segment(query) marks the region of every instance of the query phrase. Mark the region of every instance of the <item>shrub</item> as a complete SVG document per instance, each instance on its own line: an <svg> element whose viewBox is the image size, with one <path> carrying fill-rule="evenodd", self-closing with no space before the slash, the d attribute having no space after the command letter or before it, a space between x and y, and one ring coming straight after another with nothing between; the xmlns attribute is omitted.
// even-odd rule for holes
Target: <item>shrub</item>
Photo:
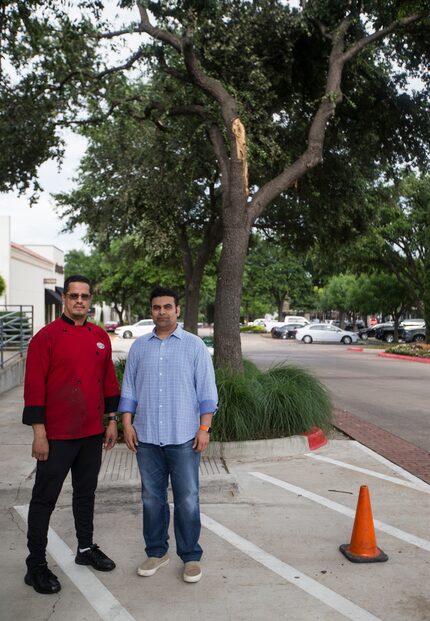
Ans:
<svg viewBox="0 0 430 621"><path fill-rule="evenodd" d="M222 441L242 441L284 437L304 433L316 425L328 433L331 426L331 404L327 391L319 381L308 372L298 368L287 366L277 366L267 371L262 371L249 361L244 360L244 374L237 374L225 369L216 369L216 379L219 397L219 409L214 420L213 440ZM120 357L115 363L116 376L121 385L127 359ZM118 432L122 435L122 423L118 424Z"/></svg>
<svg viewBox="0 0 430 621"><path fill-rule="evenodd" d="M306 371L294 367L278 366L264 372L248 361L244 361L244 375L221 369L216 370L217 385L219 394L219 409L215 419L213 439L221 441L240 441L283 437L303 433L316 425L325 431L329 431L331 419L331 404L326 390L318 380Z"/></svg>
<svg viewBox="0 0 430 621"><path fill-rule="evenodd" d="M385 349L385 353L391 353L401 355L416 357L426 358L430 358L430 344L418 343L411 344L403 344L389 347Z"/></svg>
<svg viewBox="0 0 430 621"><path fill-rule="evenodd" d="M245 326L241 326L240 328L240 332L263 333L265 333L265 331L266 331L264 326L255 326L247 325Z"/></svg>
<svg viewBox="0 0 430 621"><path fill-rule="evenodd" d="M114 362L114 366L116 374L117 379L120 386L121 387L123 379L125 369L126 361L126 357L120 357Z"/></svg>

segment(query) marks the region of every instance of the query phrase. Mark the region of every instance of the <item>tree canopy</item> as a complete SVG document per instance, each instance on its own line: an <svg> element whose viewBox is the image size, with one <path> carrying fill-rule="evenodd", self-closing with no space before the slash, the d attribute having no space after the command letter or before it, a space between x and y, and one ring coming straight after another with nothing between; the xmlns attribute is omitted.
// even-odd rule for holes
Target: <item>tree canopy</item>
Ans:
<svg viewBox="0 0 430 621"><path fill-rule="evenodd" d="M303 1L299 9L277 0L244 2L240 0L160 2L123 0L121 6L135 7L138 20L116 28L103 23L101 11L105 3L94 0L78 1L76 17L69 16L66 2L10 1L2 12L2 67L0 89L0 135L12 138L0 151L1 188L30 186L40 161L61 149L59 126L97 122L117 113L141 118L162 128L180 118L193 118L200 124L218 166L223 230L215 309L215 361L239 371L242 367L239 328L240 306L244 268L251 229L274 203L293 206L289 221L294 221L293 238L299 240L317 239L318 230L329 230L325 244L335 232L355 232L347 221L360 223L359 200L352 200L352 213L340 179L354 178L359 189L374 181L364 159L381 164L382 175L393 175L399 165L423 166L428 156L429 118L428 112L429 8L426 0ZM126 72L145 73L152 89L127 89ZM107 49L119 50L122 42L131 42L129 55L112 65ZM409 77L421 77L424 87L421 93L406 90ZM25 137L25 148L20 156L18 142L9 134L12 121L16 128L15 136ZM30 131L26 132L32 99L36 118ZM320 185L329 178L335 201ZM287 200L299 190L301 202ZM322 174L325 157L331 165ZM322 208L318 193L324 197L326 208Z"/></svg>

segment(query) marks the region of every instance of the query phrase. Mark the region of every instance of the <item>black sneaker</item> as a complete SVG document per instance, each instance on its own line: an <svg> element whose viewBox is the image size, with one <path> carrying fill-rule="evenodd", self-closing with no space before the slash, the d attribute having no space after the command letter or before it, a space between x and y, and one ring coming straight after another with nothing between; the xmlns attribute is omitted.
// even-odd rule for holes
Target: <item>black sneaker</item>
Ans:
<svg viewBox="0 0 430 621"><path fill-rule="evenodd" d="M96 544L93 544L89 549L84 552L80 552L78 547L77 554L75 558L75 563L81 565L91 565L95 569L101 571L110 571L114 569L116 565L113 561L104 554Z"/></svg>
<svg viewBox="0 0 430 621"><path fill-rule="evenodd" d="M61 589L61 585L56 576L48 569L47 563L43 563L31 569L28 569L27 573L24 578L25 584L33 587L36 592L43 594L51 594L59 592Z"/></svg>

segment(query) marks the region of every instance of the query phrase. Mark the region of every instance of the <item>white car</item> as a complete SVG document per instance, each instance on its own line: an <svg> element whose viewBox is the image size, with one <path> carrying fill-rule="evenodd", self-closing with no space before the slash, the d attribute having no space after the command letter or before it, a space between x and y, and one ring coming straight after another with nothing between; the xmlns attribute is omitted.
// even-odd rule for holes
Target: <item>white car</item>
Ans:
<svg viewBox="0 0 430 621"><path fill-rule="evenodd" d="M248 323L247 325L252 326L260 326L264 327L265 326L266 320L262 318L258 318Z"/></svg>
<svg viewBox="0 0 430 621"><path fill-rule="evenodd" d="M134 338L139 337L145 334L152 332L155 324L152 319L143 319L132 325L127 325L119 327L115 330L115 334L120 337L125 339L130 338Z"/></svg>
<svg viewBox="0 0 430 621"><path fill-rule="evenodd" d="M349 344L358 342L359 338L357 334L349 331L343 330L331 324L313 323L297 330L295 337L298 340L308 344L315 342L334 342L346 344Z"/></svg>

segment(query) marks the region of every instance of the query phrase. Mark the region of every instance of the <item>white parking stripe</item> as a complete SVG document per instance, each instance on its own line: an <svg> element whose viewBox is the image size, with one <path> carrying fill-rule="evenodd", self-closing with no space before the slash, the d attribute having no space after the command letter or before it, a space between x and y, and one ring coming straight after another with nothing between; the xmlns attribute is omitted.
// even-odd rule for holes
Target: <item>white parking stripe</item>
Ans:
<svg viewBox="0 0 430 621"><path fill-rule="evenodd" d="M385 465L391 469L397 472L404 478L412 482L421 489L428 490L430 489L430 485L425 482L396 464L395 464L377 453L368 447L364 445L357 441L351 441L354 445L362 451L368 454L376 460Z"/></svg>
<svg viewBox="0 0 430 621"><path fill-rule="evenodd" d="M264 481L275 485L295 494L306 498L349 517L354 518L356 513L349 508L312 492L259 472L250 472L251 475ZM430 552L430 541L421 538L385 523L378 520L374 520L374 524L375 528L388 534Z"/></svg>
<svg viewBox="0 0 430 621"><path fill-rule="evenodd" d="M251 542L204 514L201 514L202 525L209 530L232 545L251 558L291 583L352 621L381 621L379 618L311 578L290 565L273 556Z"/></svg>
<svg viewBox="0 0 430 621"><path fill-rule="evenodd" d="M378 478L406 487L422 492L430 494L430 485L427 490L424 486L419 486L414 483L393 477L371 470L352 465L341 461L323 456L310 453L307 453L306 456L315 460L323 461L337 466L366 474L373 477Z"/></svg>
<svg viewBox="0 0 430 621"><path fill-rule="evenodd" d="M75 554L55 532L55 531L49 527L47 551L68 577L81 592L88 602L95 610L103 621L136 621L121 604L89 569L85 566L77 566L74 561ZM14 506L14 509L26 523L28 512L28 505Z"/></svg>

